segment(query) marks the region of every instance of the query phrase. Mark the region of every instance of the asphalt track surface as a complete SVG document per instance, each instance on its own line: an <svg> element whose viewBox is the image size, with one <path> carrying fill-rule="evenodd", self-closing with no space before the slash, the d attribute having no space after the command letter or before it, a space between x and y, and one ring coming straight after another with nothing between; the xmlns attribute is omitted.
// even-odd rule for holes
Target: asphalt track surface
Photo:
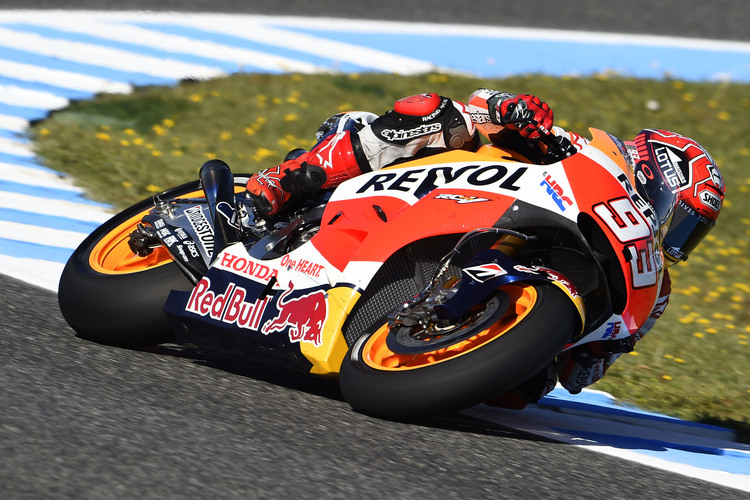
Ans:
<svg viewBox="0 0 750 500"><path fill-rule="evenodd" d="M0 492L3 498L381 498L723 498L746 498L747 494L456 415L413 424L385 422L357 414L342 400L335 383L262 367L241 366L226 360L208 359L191 350L167 346L145 351L129 351L91 344L76 338L57 311L56 295L0 275L0 298L3 312L0 329ZM604 21L618 22L605 30L687 35L682 29L699 27L706 38L748 39L746 2L692 1L659 2L659 15L645 15L636 8L647 1L628 1L629 12L606 10L606 2L575 0L563 3L535 2L549 7L534 13L533 2L477 2L469 9L464 3L441 10L431 7L437 3L378 1L367 6L344 2L276 2L253 2L253 7L205 2L160 2L162 10L211 11L241 10L256 13L382 18L447 22L476 22L530 26L602 30ZM151 2L102 3L66 1L66 8L139 9ZM4 2L0 8L60 8L59 2ZM573 24L570 12L583 6L597 8ZM623 23L636 17L644 22Z"/></svg>

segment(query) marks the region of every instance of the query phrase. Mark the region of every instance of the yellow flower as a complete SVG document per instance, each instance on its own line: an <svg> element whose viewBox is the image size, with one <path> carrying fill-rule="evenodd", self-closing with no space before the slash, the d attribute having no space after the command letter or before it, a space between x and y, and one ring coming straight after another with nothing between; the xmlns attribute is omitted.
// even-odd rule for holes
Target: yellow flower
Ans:
<svg viewBox="0 0 750 500"><path fill-rule="evenodd" d="M122 184L123 187L126 188L130 188L132 187L132 183L128 181L123 181Z"/></svg>
<svg viewBox="0 0 750 500"><path fill-rule="evenodd" d="M141 145L144 143L144 139L140 137L136 137L138 138L134 138L132 142L136 145Z"/></svg>
<svg viewBox="0 0 750 500"><path fill-rule="evenodd" d="M158 157L162 156L162 153L160 151L156 150L152 150L151 152L152 156Z"/></svg>
<svg viewBox="0 0 750 500"><path fill-rule="evenodd" d="M662 375L661 379L668 381L672 380L672 377L668 375L664 374L666 375Z"/></svg>
<svg viewBox="0 0 750 500"><path fill-rule="evenodd" d="M180 150L174 150L169 153L173 156L177 157L181 157L185 154Z"/></svg>
<svg viewBox="0 0 750 500"><path fill-rule="evenodd" d="M161 191L161 188L155 185L151 184L149 184L146 188L147 191L150 192L156 193Z"/></svg>
<svg viewBox="0 0 750 500"><path fill-rule="evenodd" d="M118 142L124 147L126 147L130 146L130 142L124 139L122 139Z"/></svg>
<svg viewBox="0 0 750 500"><path fill-rule="evenodd" d="M286 115L285 115L283 119L286 122L296 121L298 119L298 115L294 114L295 113L291 113Z"/></svg>
<svg viewBox="0 0 750 500"><path fill-rule="evenodd" d="M246 127L244 130L245 134L248 135L253 135L255 134L255 130L251 127Z"/></svg>
<svg viewBox="0 0 750 500"><path fill-rule="evenodd" d="M717 116L718 119L723 121L727 121L730 120L730 114L727 112L725 111L721 111Z"/></svg>
<svg viewBox="0 0 750 500"><path fill-rule="evenodd" d="M167 118L162 121L162 123L165 127L170 128L174 127L175 123L176 122L172 119Z"/></svg>
<svg viewBox="0 0 750 500"><path fill-rule="evenodd" d="M695 332L693 335L694 337L699 338L703 338L704 336L704 334L700 332Z"/></svg>
<svg viewBox="0 0 750 500"><path fill-rule="evenodd" d="M152 129L157 135L162 136L166 135L167 131L160 125L156 124L151 127Z"/></svg>
<svg viewBox="0 0 750 500"><path fill-rule="evenodd" d="M193 102L200 102L204 99L203 98L201 95L197 94L193 94L189 96L189 100Z"/></svg>
<svg viewBox="0 0 750 500"><path fill-rule="evenodd" d="M43 128L39 130L40 135L45 136L49 135L50 133L49 129L45 128Z"/></svg>
<svg viewBox="0 0 750 500"><path fill-rule="evenodd" d="M678 363L684 363L685 361L684 359L680 358L675 358L674 361Z"/></svg>
<svg viewBox="0 0 750 500"><path fill-rule="evenodd" d="M256 161L259 161L267 157L275 154L275 152L271 150L262 147L257 149L255 154L252 158Z"/></svg>
<svg viewBox="0 0 750 500"><path fill-rule="evenodd" d="M683 93L682 99L687 102L693 102L695 98L695 97L693 94L689 93L685 93L684 95Z"/></svg>
<svg viewBox="0 0 750 500"><path fill-rule="evenodd" d="M125 135L127 135L131 136L136 134L136 132L131 128L127 128L123 131Z"/></svg>
<svg viewBox="0 0 750 500"><path fill-rule="evenodd" d="M232 135L231 132L227 131L222 131L219 137L221 141L227 141L232 139Z"/></svg>
<svg viewBox="0 0 750 500"><path fill-rule="evenodd" d="M110 134L108 134L104 132L99 132L95 134L95 136L96 138L101 140L108 141L111 139L109 135Z"/></svg>

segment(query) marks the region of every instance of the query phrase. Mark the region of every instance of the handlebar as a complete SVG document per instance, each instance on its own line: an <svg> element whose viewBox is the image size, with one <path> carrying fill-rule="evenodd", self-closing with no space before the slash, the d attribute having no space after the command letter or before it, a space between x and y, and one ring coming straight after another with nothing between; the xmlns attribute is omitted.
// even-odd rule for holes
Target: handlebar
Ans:
<svg viewBox="0 0 750 500"><path fill-rule="evenodd" d="M505 122L504 124L515 123L523 123L531 125L539 134L539 140L547 146L547 151L545 157L553 161L559 161L565 158L569 157L577 151L570 141L565 137L556 135L541 124L533 120L518 119Z"/></svg>

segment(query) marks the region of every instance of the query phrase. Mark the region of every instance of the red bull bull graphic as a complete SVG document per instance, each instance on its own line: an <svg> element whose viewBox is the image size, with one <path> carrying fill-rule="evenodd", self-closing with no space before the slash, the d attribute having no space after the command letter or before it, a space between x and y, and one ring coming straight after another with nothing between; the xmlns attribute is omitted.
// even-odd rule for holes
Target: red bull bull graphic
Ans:
<svg viewBox="0 0 750 500"><path fill-rule="evenodd" d="M311 343L318 347L322 344L322 330L328 315L328 305L326 299L326 294L322 289L296 298L288 298L294 290L290 283L290 288L282 293L276 305L279 312L277 316L265 322L260 332L266 335L275 332L280 332L288 329L289 340L293 343L298 342Z"/></svg>

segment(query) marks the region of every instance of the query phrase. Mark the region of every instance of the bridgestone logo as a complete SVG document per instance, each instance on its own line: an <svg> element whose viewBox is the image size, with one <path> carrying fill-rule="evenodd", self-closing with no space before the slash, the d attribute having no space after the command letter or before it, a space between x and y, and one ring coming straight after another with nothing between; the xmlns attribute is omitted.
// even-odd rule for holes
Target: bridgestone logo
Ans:
<svg viewBox="0 0 750 500"><path fill-rule="evenodd" d="M434 123L436 124L422 125L412 129L406 130L384 129L380 134L389 141L395 141L411 139L412 138L439 132L442 128L441 123Z"/></svg>
<svg viewBox="0 0 750 500"><path fill-rule="evenodd" d="M186 209L184 213L196 234L197 237L207 256L213 255L214 247L214 234L211 226L208 220L205 216L201 207L200 206L197 206Z"/></svg>

